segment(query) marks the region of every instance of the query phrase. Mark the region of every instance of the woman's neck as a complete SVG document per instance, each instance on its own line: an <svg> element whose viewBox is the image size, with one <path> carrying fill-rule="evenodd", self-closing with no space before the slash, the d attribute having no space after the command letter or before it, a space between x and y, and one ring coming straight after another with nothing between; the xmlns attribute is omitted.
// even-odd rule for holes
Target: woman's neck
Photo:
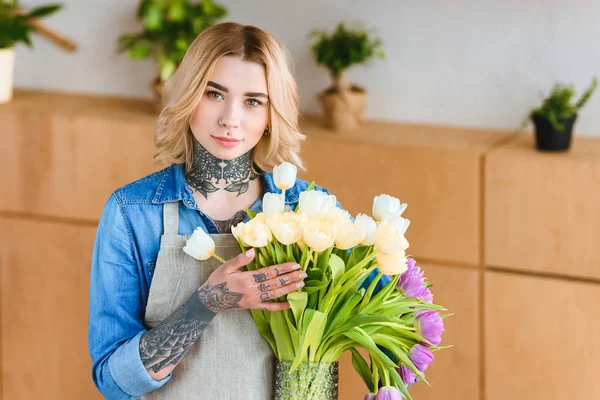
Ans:
<svg viewBox="0 0 600 400"><path fill-rule="evenodd" d="M214 156L204 148L194 138L193 163L191 169L185 173L185 177L190 187L196 192L200 194L206 199L208 199L209 194L224 191L233 193L237 193L236 197L248 191L251 182L258 177L251 169L251 151L244 154L239 157L232 160L225 160Z"/></svg>

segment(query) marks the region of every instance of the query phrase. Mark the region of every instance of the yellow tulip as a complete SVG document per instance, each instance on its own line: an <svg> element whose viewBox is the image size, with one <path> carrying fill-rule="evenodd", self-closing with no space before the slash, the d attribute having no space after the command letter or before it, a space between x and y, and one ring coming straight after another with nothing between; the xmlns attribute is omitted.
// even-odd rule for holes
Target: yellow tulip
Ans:
<svg viewBox="0 0 600 400"><path fill-rule="evenodd" d="M375 248L382 253L389 254L396 254L401 251L405 251L409 246L407 239L403 235L399 233L397 229L386 221L384 221L379 224L375 234Z"/></svg>
<svg viewBox="0 0 600 400"><path fill-rule="evenodd" d="M272 233L267 224L267 219L265 213L259 213L251 220L246 223L242 222L233 227L232 228L232 233L236 239L240 240L246 247L263 247L272 241Z"/></svg>
<svg viewBox="0 0 600 400"><path fill-rule="evenodd" d="M303 239L307 246L314 251L323 251L333 246L336 236L336 227L331 221L331 220L323 216L309 216L304 227Z"/></svg>
<svg viewBox="0 0 600 400"><path fill-rule="evenodd" d="M304 227L306 223L306 217L305 215L292 212L288 212L281 214L275 214L270 216L267 223L269 228L278 241L283 244L290 244L299 242L303 237L304 231Z"/></svg>
<svg viewBox="0 0 600 400"><path fill-rule="evenodd" d="M390 276L395 275L401 274L407 270L407 259L405 251L401 251L395 254L390 254L380 253L376 255L376 259L379 269L382 273Z"/></svg>

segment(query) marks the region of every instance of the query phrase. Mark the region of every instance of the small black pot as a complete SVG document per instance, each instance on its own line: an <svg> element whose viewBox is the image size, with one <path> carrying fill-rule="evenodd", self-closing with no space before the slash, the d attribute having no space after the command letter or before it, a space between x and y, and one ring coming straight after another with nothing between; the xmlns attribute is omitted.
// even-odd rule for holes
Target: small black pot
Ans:
<svg viewBox="0 0 600 400"><path fill-rule="evenodd" d="M565 151L569 149L572 141L572 131L574 123L577 117L577 113L570 118L559 120L563 125L563 130L556 130L547 119L534 114L531 118L535 126L536 149L543 151Z"/></svg>

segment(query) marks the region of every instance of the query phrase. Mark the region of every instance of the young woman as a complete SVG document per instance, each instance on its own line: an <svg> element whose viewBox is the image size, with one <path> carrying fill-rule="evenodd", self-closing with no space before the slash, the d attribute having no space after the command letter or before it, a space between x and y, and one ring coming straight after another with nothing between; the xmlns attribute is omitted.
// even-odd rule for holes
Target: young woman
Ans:
<svg viewBox="0 0 600 400"><path fill-rule="evenodd" d="M270 347L259 334L248 309L280 310L290 308L287 303L269 301L301 288L306 275L291 262L252 272L243 269L254 258L253 251L240 255L230 227L248 218L244 210L262 211L262 194L276 191L271 171L275 165L287 161L303 169L299 153L301 141L305 138L298 130L298 95L285 48L272 36L260 29L235 23L223 23L205 30L191 45L177 72L165 85L166 106L157 122L155 160L169 167L116 190L108 200L100 220L92 259L89 334L89 344L93 365L93 380L107 399L132 399L142 397L152 399L272 399L274 358ZM188 236L199 226L211 235L217 245L215 253L229 261L222 265L217 260L197 261L181 250ZM309 185L299 178L294 187L286 191L285 203L293 207L297 204L299 193Z"/></svg>

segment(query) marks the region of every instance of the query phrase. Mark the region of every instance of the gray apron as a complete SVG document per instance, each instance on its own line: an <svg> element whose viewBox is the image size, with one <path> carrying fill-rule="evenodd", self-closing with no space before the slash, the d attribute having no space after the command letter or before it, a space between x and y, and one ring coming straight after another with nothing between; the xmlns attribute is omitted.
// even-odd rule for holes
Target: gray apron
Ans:
<svg viewBox="0 0 600 400"><path fill-rule="evenodd" d="M271 346L260 336L249 310L232 310L218 313L211 323L173 371L171 379L160 388L145 395L143 399L174 399L269 400L273 399L274 357ZM179 203L164 203L164 233L162 237L154 274L151 284L144 322L148 328L153 328L183 305L221 264L218 260L212 258L206 261L199 261L184 253L182 249L189 236L178 236L179 214ZM239 254L235 238L230 234L210 235L216 243L215 253L227 261Z"/></svg>

